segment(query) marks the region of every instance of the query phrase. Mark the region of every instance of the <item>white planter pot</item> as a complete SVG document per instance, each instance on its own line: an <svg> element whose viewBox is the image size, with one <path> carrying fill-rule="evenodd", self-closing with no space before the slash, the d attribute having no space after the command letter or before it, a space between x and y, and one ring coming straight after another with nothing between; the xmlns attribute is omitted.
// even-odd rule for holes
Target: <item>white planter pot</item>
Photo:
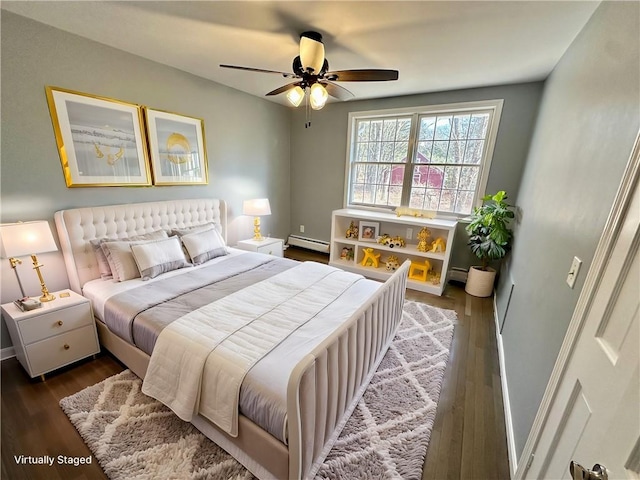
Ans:
<svg viewBox="0 0 640 480"><path fill-rule="evenodd" d="M465 288L466 293L478 297L488 297L492 295L495 278L496 274L496 270L490 267L487 268L487 270L483 270L479 267L472 266L469 270L468 276Z"/></svg>

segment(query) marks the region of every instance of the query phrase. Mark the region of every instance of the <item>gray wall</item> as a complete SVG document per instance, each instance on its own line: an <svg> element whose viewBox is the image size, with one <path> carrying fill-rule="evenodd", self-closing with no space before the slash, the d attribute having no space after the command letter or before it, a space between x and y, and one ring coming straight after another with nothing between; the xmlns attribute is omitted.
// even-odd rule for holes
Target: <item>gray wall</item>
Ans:
<svg viewBox="0 0 640 480"><path fill-rule="evenodd" d="M510 270L515 285L502 332L509 397L517 452L521 454L576 304L640 125L640 77L639 26L640 4L636 2L603 2L547 80L539 115L517 202L522 211L522 219L516 230ZM583 264L574 289L568 287L565 281L574 254L583 260Z"/></svg>
<svg viewBox="0 0 640 480"><path fill-rule="evenodd" d="M330 103L321 112L312 112L312 128L305 128L304 108L293 112L291 123L291 228L293 233L316 239L329 241L330 236L331 211L343 207L346 167L348 114L352 112L497 99L505 99L487 187L487 193L494 193L499 190L506 190L512 199L516 199L543 88L543 82L425 94L381 99ZM462 224L457 231L451 259L452 266L465 267L478 262L470 253L466 245L467 237ZM305 225L305 234L298 233L300 224Z"/></svg>
<svg viewBox="0 0 640 480"><path fill-rule="evenodd" d="M214 197L228 200L230 212L229 242L252 237L252 220L247 217L240 217L243 199L269 197L273 214L263 218L263 232L282 237L289 234L289 184L290 113L287 108L203 79L47 26L2 10L1 26L2 108L1 137L2 164L1 169L1 222L41 219L52 220L54 211L71 207L151 201L180 198ZM209 167L209 186L66 188L45 95L45 85L56 86L144 105L204 119ZM42 270L50 290L68 288L68 283L60 252L39 256L47 266ZM18 286L7 260L1 262L2 284L1 301L5 303L17 298ZM18 270L29 295L39 293L39 285L30 266L27 261ZM2 348L12 344L2 321Z"/></svg>

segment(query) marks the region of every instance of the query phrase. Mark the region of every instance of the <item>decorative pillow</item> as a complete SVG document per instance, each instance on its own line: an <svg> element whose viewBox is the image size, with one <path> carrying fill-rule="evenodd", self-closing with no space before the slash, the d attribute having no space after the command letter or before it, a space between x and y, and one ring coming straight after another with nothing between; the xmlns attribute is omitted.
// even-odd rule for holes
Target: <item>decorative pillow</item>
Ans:
<svg viewBox="0 0 640 480"><path fill-rule="evenodd" d="M179 239L175 236L167 239L153 242L134 245L130 247L142 280L148 280L166 272L189 266L191 265L186 261Z"/></svg>
<svg viewBox="0 0 640 480"><path fill-rule="evenodd" d="M171 230L170 235L176 235L181 237L191 233L195 233L211 229L216 227L214 223L207 223L205 224L197 225L188 227L180 228L175 228Z"/></svg>
<svg viewBox="0 0 640 480"><path fill-rule="evenodd" d="M102 243L113 241L129 241L150 240L168 238L167 232L163 230L158 230L146 234L138 235L119 239L117 238L104 238L92 240L90 241L95 253L100 273L102 279L109 279L113 278L113 274L106 256L102 248Z"/></svg>
<svg viewBox="0 0 640 480"><path fill-rule="evenodd" d="M197 265L205 262L211 259L228 254L225 243L222 237L214 227L211 227L207 230L199 231L181 236L181 239L193 264Z"/></svg>

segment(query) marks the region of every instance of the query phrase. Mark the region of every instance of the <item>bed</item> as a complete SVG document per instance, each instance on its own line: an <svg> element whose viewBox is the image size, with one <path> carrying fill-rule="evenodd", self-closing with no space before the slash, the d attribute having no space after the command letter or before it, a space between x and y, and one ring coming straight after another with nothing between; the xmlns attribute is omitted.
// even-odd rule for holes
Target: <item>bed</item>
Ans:
<svg viewBox="0 0 640 480"><path fill-rule="evenodd" d="M105 238L116 239L209 225L226 241L227 219L225 202L217 199L190 199L70 209L56 212L55 221L71 289L91 298L101 344L151 387L179 381L163 373L173 369L192 370L174 359L188 357L198 348L185 348L176 354L171 335L189 333L195 323L181 329L181 322L215 318L247 317L247 325L268 325L269 335L282 337L262 346L262 338L253 342L265 351L263 356L248 360L245 371L213 381L220 368L208 364L215 354L203 353L203 378L194 380L197 394L194 413L185 418L260 479L293 479L312 478L330 450L390 344L401 319L408 266L408 262L383 284L324 265L296 262L228 248L226 254L199 264L160 274L146 282L138 277L119 282L101 279L101 269L95 251L95 242ZM218 407L208 407L206 391L216 397L216 386L222 397L222 418L215 417ZM234 369L238 359L244 359L253 352L246 350L219 357ZM228 385L241 379L236 391L219 386ZM124 327L118 327L114 317L126 317ZM227 351L216 342L211 352ZM236 404L227 409L228 399L238 398ZM139 310L121 315L139 304ZM271 374L275 365L283 372ZM186 395L181 385L176 395ZM326 296L330 300L314 305Z"/></svg>

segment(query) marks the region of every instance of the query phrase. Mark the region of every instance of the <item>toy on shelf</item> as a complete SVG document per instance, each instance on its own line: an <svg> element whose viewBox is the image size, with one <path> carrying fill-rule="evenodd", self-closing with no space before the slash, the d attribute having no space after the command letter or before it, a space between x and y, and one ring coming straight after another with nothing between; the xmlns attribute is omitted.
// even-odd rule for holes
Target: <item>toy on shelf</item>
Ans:
<svg viewBox="0 0 640 480"><path fill-rule="evenodd" d="M430 252L445 252L446 248L446 243L444 239L445 238L439 237L432 243Z"/></svg>
<svg viewBox="0 0 640 480"><path fill-rule="evenodd" d="M363 248L364 256L361 262L361 266L371 266L378 269L381 254L375 252L373 248Z"/></svg>
<svg viewBox="0 0 640 480"><path fill-rule="evenodd" d="M348 247L344 247L341 252L340 258L343 260L353 260L354 256L353 248Z"/></svg>
<svg viewBox="0 0 640 480"><path fill-rule="evenodd" d="M431 263L425 259L423 263L417 262L412 261L410 267L408 277L413 280L416 280L426 282L428 273L431 269Z"/></svg>
<svg viewBox="0 0 640 480"><path fill-rule="evenodd" d="M391 238L388 234L384 234L379 236L378 236L376 240L378 244L385 245L386 245L390 242Z"/></svg>
<svg viewBox="0 0 640 480"><path fill-rule="evenodd" d="M435 218L436 214L436 211L418 209L406 207L398 207L395 211L396 215L399 217L404 215L408 216L429 218L430 219Z"/></svg>
<svg viewBox="0 0 640 480"><path fill-rule="evenodd" d="M398 258L394 255L390 255L385 262L386 269L389 271L394 271L399 268L400 264Z"/></svg>
<svg viewBox="0 0 640 480"><path fill-rule="evenodd" d="M438 272L432 272L428 277L429 281L434 285L439 285L440 283L441 278L441 274Z"/></svg>
<svg viewBox="0 0 640 480"><path fill-rule="evenodd" d="M396 236L389 240L388 245L390 248L399 247L405 247L406 243L404 239L399 236Z"/></svg>
<svg viewBox="0 0 640 480"><path fill-rule="evenodd" d="M421 252L427 252L429 248L429 240L431 233L427 228L428 227L423 227L419 232L417 236L418 241L417 250Z"/></svg>
<svg viewBox="0 0 640 480"><path fill-rule="evenodd" d="M346 238L350 238L357 239L358 237L359 232L358 228L352 220L349 227L346 232Z"/></svg>

